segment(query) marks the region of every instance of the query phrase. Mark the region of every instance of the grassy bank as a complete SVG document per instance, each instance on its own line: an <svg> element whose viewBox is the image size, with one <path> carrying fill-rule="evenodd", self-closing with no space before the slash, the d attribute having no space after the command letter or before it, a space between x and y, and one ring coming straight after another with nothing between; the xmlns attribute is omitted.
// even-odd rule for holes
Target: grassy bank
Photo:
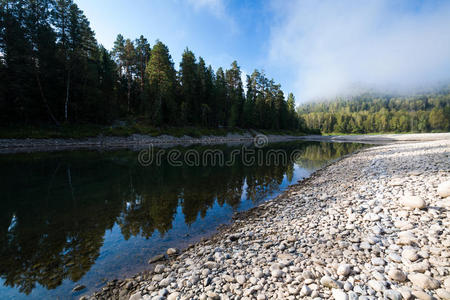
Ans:
<svg viewBox="0 0 450 300"><path fill-rule="evenodd" d="M238 134L243 134L247 132L253 135L260 133L268 135L270 134L279 135L288 135L299 136L309 134L301 131L279 130L249 130L237 128L215 128L193 127L163 127L159 128L140 124L133 124L135 125L115 126L83 125L63 125L58 127L54 126L26 127L6 127L0 128L0 138L7 139L20 139L33 138L38 139L61 138L70 138L77 139L101 136L117 136L124 137L136 134L148 135L155 137L162 135L168 135L176 137L188 136L192 137L211 136L224 136L229 133Z"/></svg>

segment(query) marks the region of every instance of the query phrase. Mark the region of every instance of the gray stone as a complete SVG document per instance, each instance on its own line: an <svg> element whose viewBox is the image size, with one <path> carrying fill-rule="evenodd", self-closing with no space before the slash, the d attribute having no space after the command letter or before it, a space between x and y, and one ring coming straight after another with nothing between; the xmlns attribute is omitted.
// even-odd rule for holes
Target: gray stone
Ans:
<svg viewBox="0 0 450 300"><path fill-rule="evenodd" d="M447 277L444 281L444 287L448 290L450 291L450 277Z"/></svg>
<svg viewBox="0 0 450 300"><path fill-rule="evenodd" d="M394 262L401 263L402 260L400 255L399 255L395 253L392 253L388 255L388 259Z"/></svg>
<svg viewBox="0 0 450 300"><path fill-rule="evenodd" d="M335 280L328 276L324 276L320 279L320 283L324 286L329 288L340 289L342 288L342 284L339 282Z"/></svg>
<svg viewBox="0 0 450 300"><path fill-rule="evenodd" d="M165 266L161 264L159 264L155 266L154 271L155 273L159 274L163 272L165 268Z"/></svg>
<svg viewBox="0 0 450 300"><path fill-rule="evenodd" d="M390 271L389 269L388 276L389 278L396 281L403 282L406 280L406 274L402 271L398 269L391 269Z"/></svg>
<svg viewBox="0 0 450 300"><path fill-rule="evenodd" d="M168 248L166 252L168 256L173 255L174 255L178 253L179 251L178 249L174 248L169 248L169 250Z"/></svg>
<svg viewBox="0 0 450 300"><path fill-rule="evenodd" d="M149 259L148 263L151 264L165 259L165 255L164 254L161 254L157 255Z"/></svg>
<svg viewBox="0 0 450 300"><path fill-rule="evenodd" d="M385 287L384 286L381 282L375 280L371 280L368 282L368 286L374 290L374 291L379 292L383 291Z"/></svg>
<svg viewBox="0 0 450 300"><path fill-rule="evenodd" d="M436 292L437 296L442 299L445 300L450 300L450 291L448 291L444 289L437 289Z"/></svg>
<svg viewBox="0 0 450 300"><path fill-rule="evenodd" d="M142 296L140 292L137 292L130 296L129 300L141 300L142 298Z"/></svg>
<svg viewBox="0 0 450 300"><path fill-rule="evenodd" d="M283 272L282 271L278 269L273 269L271 273L272 277L277 278L281 278L283 276Z"/></svg>
<svg viewBox="0 0 450 300"><path fill-rule="evenodd" d="M349 298L349 300L358 300L359 297L357 293L353 292L349 292L348 294Z"/></svg>
<svg viewBox="0 0 450 300"><path fill-rule="evenodd" d="M167 278L166 278L160 281L159 284L162 287L167 287L173 280L173 278L169 278L171 277Z"/></svg>
<svg viewBox="0 0 450 300"><path fill-rule="evenodd" d="M209 261L204 263L204 267L208 268L209 269L213 269L217 268L218 264L217 263L212 261Z"/></svg>
<svg viewBox="0 0 450 300"><path fill-rule="evenodd" d="M440 184L439 185L437 191L440 197L445 198L450 196L450 181L447 181Z"/></svg>
<svg viewBox="0 0 450 300"><path fill-rule="evenodd" d="M246 281L246 279L244 275L238 275L237 277L236 275L236 280L239 284L243 285Z"/></svg>
<svg viewBox="0 0 450 300"><path fill-rule="evenodd" d="M393 290L389 289L391 290L385 290L384 292L385 298L393 300L401 300L402 298L402 294L400 292Z"/></svg>
<svg viewBox="0 0 450 300"><path fill-rule="evenodd" d="M422 209L426 207L426 203L424 199L418 196L403 196L400 200L401 204L406 207L409 208L413 209L415 208Z"/></svg>
<svg viewBox="0 0 450 300"><path fill-rule="evenodd" d="M414 285L423 289L426 289L431 290L436 289L440 287L439 281L427 275L419 273L412 273L408 275L408 278L413 284Z"/></svg>
<svg viewBox="0 0 450 300"><path fill-rule="evenodd" d="M402 295L403 299L407 299L407 300L412 298L412 293L410 289L406 287L403 287L399 289L399 291Z"/></svg>
<svg viewBox="0 0 450 300"><path fill-rule="evenodd" d="M334 299L337 300L348 300L348 297L347 292L346 294L343 290L337 289L332 289L332 294Z"/></svg>
<svg viewBox="0 0 450 300"><path fill-rule="evenodd" d="M419 259L419 255L418 255L416 250L412 248L407 248L402 251L402 257L408 259L408 260L413 262Z"/></svg>
<svg viewBox="0 0 450 300"><path fill-rule="evenodd" d="M309 270L305 270L302 274L303 278L306 279L315 279L315 275L310 271Z"/></svg>
<svg viewBox="0 0 450 300"><path fill-rule="evenodd" d="M384 266L385 264L385 260L381 258L377 257L373 258L372 257L371 263L372 261L372 265L377 266Z"/></svg>
<svg viewBox="0 0 450 300"><path fill-rule="evenodd" d="M311 295L312 291L307 285L303 285L303 287L301 289L300 294L303 296L307 296Z"/></svg>
<svg viewBox="0 0 450 300"><path fill-rule="evenodd" d="M352 267L351 269L351 265L347 264L340 264L337 270L337 274L341 276L347 276L351 273Z"/></svg>
<svg viewBox="0 0 450 300"><path fill-rule="evenodd" d="M178 296L179 298L180 293L178 292L174 292L170 294L167 298L167 300L177 300Z"/></svg>
<svg viewBox="0 0 450 300"><path fill-rule="evenodd" d="M433 297L425 292L423 291L416 290L411 293L418 299L423 300L433 300Z"/></svg>

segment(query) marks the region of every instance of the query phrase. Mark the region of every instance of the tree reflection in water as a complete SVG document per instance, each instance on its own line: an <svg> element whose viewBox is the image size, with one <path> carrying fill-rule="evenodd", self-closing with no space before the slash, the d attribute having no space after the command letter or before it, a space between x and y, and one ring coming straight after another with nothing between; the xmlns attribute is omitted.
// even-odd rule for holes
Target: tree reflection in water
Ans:
<svg viewBox="0 0 450 300"><path fill-rule="evenodd" d="M65 278L76 282L88 272L99 256L104 240L105 231L118 224L125 240L133 236L151 237L156 231L163 236L170 230L179 205L186 224L193 224L199 217L203 218L216 202L220 207L226 204L234 208L239 206L243 194L256 204L278 189L284 178L292 181L295 163L307 169L316 169L325 163L361 148L359 144L305 143L295 142L272 146L286 151L289 156L294 150L301 151L295 162L290 160L285 164L276 166L272 164L245 166L238 159L233 166L223 166L173 167L165 162L160 166L141 167L137 161L137 153L128 151L102 153L86 151L81 152L4 155L0 157L1 190L0 213L0 273L5 285L18 288L22 293L29 294L38 283L48 289L56 289ZM233 148L218 146L228 157ZM208 147L195 147L200 153Z"/></svg>

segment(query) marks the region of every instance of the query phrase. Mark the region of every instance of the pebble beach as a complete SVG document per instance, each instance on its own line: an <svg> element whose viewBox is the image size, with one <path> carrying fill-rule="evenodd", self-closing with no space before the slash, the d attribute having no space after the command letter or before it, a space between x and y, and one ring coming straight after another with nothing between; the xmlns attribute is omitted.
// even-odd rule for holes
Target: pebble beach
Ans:
<svg viewBox="0 0 450 300"><path fill-rule="evenodd" d="M338 299L450 299L450 140L439 140L385 145L369 148L344 158L318 171L308 178L291 187L279 196L248 211L236 215L232 224L220 228L215 236L181 251L172 248L162 255L150 259L149 271L127 279L112 281L95 294L79 299L123 299L127 300L154 299Z"/></svg>

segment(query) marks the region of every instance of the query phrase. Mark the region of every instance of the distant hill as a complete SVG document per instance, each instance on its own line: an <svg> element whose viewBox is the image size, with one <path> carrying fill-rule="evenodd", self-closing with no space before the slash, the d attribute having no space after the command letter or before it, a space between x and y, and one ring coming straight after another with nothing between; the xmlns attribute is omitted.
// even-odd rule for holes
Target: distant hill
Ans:
<svg viewBox="0 0 450 300"><path fill-rule="evenodd" d="M306 126L312 129L318 129L323 133L368 133L391 132L450 132L450 87L433 92L408 96L398 96L375 93L363 93L356 96L352 96L316 101L300 105L297 109L298 114L304 119Z"/></svg>

